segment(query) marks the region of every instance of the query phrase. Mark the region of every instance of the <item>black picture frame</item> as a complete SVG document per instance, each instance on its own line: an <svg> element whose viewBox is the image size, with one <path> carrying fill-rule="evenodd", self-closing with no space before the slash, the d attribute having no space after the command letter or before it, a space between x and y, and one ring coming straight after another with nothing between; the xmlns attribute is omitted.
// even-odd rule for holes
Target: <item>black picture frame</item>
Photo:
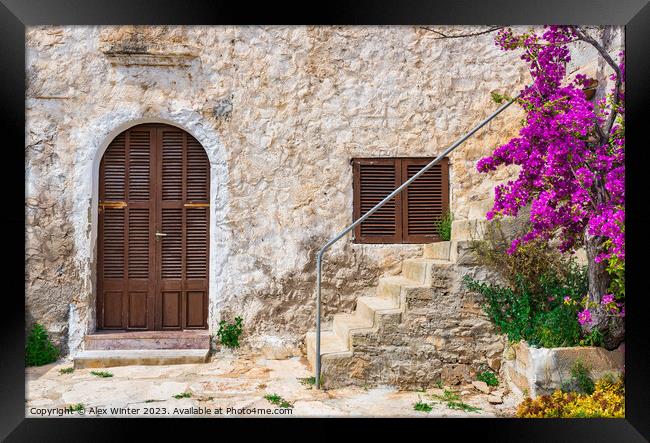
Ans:
<svg viewBox="0 0 650 443"><path fill-rule="evenodd" d="M0 101L3 148L2 197L2 248L5 277L0 341L2 382L0 394L0 437L9 441L113 441L134 439L136 434L128 429L135 425L143 427L148 437L163 431L168 439L177 434L186 438L226 438L224 428L232 432L262 431L268 438L307 439L314 437L339 438L333 424L362 432L365 439L378 433L387 438L442 438L441 428L449 428L455 441L461 441L470 433L477 432L476 441L621 442L648 441L650 434L650 393L648 389L648 358L647 295L643 292L645 256L648 246L647 228L650 220L644 212L648 187L645 178L649 158L642 112L649 102L650 59L647 45L650 40L650 6L646 0L547 0L445 1L331 1L312 9L299 5L274 3L251 4L219 1L115 0L108 2L81 0L0 0ZM626 92L628 153L626 187L627 192L626 211L627 259L626 342L626 419L526 420L522 419L428 420L389 419L368 421L362 420L286 419L282 420L240 419L224 420L186 419L178 427L176 419L24 419L25 385L24 350L24 262L20 258L25 252L24 234L25 158L21 147L25 141L25 26L43 24L64 25L127 24L343 24L404 25L427 24L520 24L524 25L548 23L626 25Z"/></svg>

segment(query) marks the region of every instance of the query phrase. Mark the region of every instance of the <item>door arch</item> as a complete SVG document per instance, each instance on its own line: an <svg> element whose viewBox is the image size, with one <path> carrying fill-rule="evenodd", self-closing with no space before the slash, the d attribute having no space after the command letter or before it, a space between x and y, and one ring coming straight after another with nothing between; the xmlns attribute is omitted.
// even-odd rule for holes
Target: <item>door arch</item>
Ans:
<svg viewBox="0 0 650 443"><path fill-rule="evenodd" d="M208 298L210 165L205 150L192 135L177 127L164 124L142 124L129 128L115 137L102 156L99 172L97 329L138 330L207 329Z"/></svg>

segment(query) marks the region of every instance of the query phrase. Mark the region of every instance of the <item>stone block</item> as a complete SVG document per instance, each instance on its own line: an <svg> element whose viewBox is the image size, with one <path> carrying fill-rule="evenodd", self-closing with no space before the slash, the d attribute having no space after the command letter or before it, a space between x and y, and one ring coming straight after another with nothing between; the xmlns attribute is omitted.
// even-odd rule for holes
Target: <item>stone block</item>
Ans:
<svg viewBox="0 0 650 443"><path fill-rule="evenodd" d="M515 346L515 360L506 362L506 368L511 381L518 387L527 386L530 396L534 397L541 394L548 394L561 387L563 383L571 380L571 369L578 360L582 361L589 369L591 377L596 380L608 374L617 375L624 370L624 344L614 351L610 351L597 347L533 348L522 342Z"/></svg>

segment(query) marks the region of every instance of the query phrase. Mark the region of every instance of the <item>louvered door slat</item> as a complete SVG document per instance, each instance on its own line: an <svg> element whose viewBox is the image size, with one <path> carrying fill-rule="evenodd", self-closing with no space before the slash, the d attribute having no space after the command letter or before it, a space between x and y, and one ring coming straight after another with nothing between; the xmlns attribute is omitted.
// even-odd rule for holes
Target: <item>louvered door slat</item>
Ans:
<svg viewBox="0 0 650 443"><path fill-rule="evenodd" d="M125 199L126 182L125 141L126 135L123 133L116 137L107 149L102 159L103 194L102 198L107 201L120 201Z"/></svg>
<svg viewBox="0 0 650 443"><path fill-rule="evenodd" d="M129 201L143 200L147 202L150 198L150 183L151 179L150 156L151 134L151 130L134 130L129 131L129 171L128 175L129 187Z"/></svg>
<svg viewBox="0 0 650 443"><path fill-rule="evenodd" d="M172 129L168 130L164 128L162 135L162 200L182 200L183 196L183 133Z"/></svg>
<svg viewBox="0 0 650 443"><path fill-rule="evenodd" d="M416 180L404 191L403 208L403 218L402 235L404 243L422 243L440 240L436 230L436 224L448 208L448 160L444 159L432 167ZM417 174L425 165L429 163L431 159L402 159L402 173L404 182Z"/></svg>
<svg viewBox="0 0 650 443"><path fill-rule="evenodd" d="M202 279L207 277L208 265L208 226L207 222L208 216L208 212L207 208L188 208L186 212L187 227L186 230L186 279Z"/></svg>
<svg viewBox="0 0 650 443"><path fill-rule="evenodd" d="M161 252L162 276L163 279L181 279L183 274L182 263L183 250L182 239L183 217L183 210L180 208L162 208L162 232L166 235L162 240Z"/></svg>

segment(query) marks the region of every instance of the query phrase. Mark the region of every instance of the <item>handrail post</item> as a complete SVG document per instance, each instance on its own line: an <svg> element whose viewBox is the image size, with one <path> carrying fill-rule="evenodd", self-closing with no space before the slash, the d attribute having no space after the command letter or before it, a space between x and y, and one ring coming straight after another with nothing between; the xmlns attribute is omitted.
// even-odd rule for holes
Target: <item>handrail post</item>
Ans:
<svg viewBox="0 0 650 443"><path fill-rule="evenodd" d="M348 226L325 244L319 251L317 255L316 266L316 283L317 287L316 296L316 350L315 385L317 389L320 389L320 383L321 355L320 350L321 328L321 289L322 267L322 259L323 255L328 248L350 231L368 218L396 195L407 187L429 169L436 164L499 114L508 107L520 97L520 93L503 105L446 149L437 157L425 166L412 177L405 182L378 203L361 217Z"/></svg>
<svg viewBox="0 0 650 443"><path fill-rule="evenodd" d="M321 333L321 277L322 255L324 251L322 248L318 253L316 262L317 272L316 280L317 288L316 324L316 342L315 346L316 352L315 377L315 383L316 389L320 389L321 355L320 349Z"/></svg>

